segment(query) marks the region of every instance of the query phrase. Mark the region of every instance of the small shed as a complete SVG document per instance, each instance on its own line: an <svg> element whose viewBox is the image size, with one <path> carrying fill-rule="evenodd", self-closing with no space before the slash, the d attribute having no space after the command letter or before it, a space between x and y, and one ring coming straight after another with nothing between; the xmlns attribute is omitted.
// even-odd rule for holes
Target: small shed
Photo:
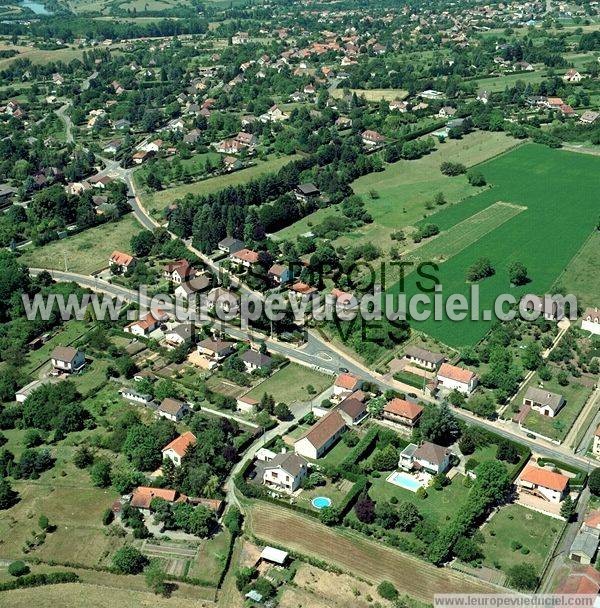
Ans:
<svg viewBox="0 0 600 608"><path fill-rule="evenodd" d="M270 562L282 566L284 565L288 557L288 553L284 551L268 546L263 549L260 556L260 560Z"/></svg>

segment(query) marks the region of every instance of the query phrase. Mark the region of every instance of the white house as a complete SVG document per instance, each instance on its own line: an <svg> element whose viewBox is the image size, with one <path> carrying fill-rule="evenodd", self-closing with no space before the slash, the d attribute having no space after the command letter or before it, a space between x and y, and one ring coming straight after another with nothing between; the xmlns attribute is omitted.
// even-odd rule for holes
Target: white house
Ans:
<svg viewBox="0 0 600 608"><path fill-rule="evenodd" d="M127 272L131 268L135 265L136 259L132 256L126 253L118 251L113 251L109 260L109 267L123 273Z"/></svg>
<svg viewBox="0 0 600 608"><path fill-rule="evenodd" d="M250 373L254 371L262 369L271 366L273 361L271 357L262 353L251 350L247 350L239 356L246 368L246 371Z"/></svg>
<svg viewBox="0 0 600 608"><path fill-rule="evenodd" d="M560 503L565 497L568 492L569 484L569 478L563 474L559 473L532 465L527 465L516 480L517 491L530 494L546 500L553 503Z"/></svg>
<svg viewBox="0 0 600 608"><path fill-rule="evenodd" d="M447 448L427 441L418 446L415 444L410 444L401 452L399 462L399 467L405 470L425 470L432 474L445 473L450 467L451 451Z"/></svg>
<svg viewBox="0 0 600 608"><path fill-rule="evenodd" d="M350 373L342 373L335 380L333 388L333 396L348 396L355 391L360 389L362 385L362 380Z"/></svg>
<svg viewBox="0 0 600 608"><path fill-rule="evenodd" d="M295 452L307 458L313 459L317 459L323 455L330 449L346 430L346 425L344 420L340 413L334 410L322 418L294 443L294 448Z"/></svg>
<svg viewBox="0 0 600 608"><path fill-rule="evenodd" d="M591 307L586 309L583 315L581 326L582 330L587 331L591 333L596 335L600 335L600 309L597 307Z"/></svg>
<svg viewBox="0 0 600 608"><path fill-rule="evenodd" d="M157 410L158 415L174 422L179 422L190 409L188 404L177 399L171 398L164 398Z"/></svg>
<svg viewBox="0 0 600 608"><path fill-rule="evenodd" d="M146 406L153 402L152 396L147 394L142 393L131 388L124 388L120 390L120 392L124 399Z"/></svg>
<svg viewBox="0 0 600 608"><path fill-rule="evenodd" d="M58 346L52 351L51 358L51 364L56 371L71 373L76 372L83 368L85 364L85 354L81 351L75 348L67 346Z"/></svg>
<svg viewBox="0 0 600 608"><path fill-rule="evenodd" d="M407 348L404 356L406 360L413 364L431 371L437 370L445 360L445 358L443 354L433 352L423 348L414 346L411 346Z"/></svg>
<svg viewBox="0 0 600 608"><path fill-rule="evenodd" d="M469 370L452 365L448 363L443 363L438 371L437 378L438 382L445 388L449 390L457 390L462 393L469 394L473 391L478 381L477 375Z"/></svg>
<svg viewBox="0 0 600 608"><path fill-rule="evenodd" d="M237 410L244 413L253 413L260 401L246 395L244 395L237 398L236 402Z"/></svg>
<svg viewBox="0 0 600 608"><path fill-rule="evenodd" d="M291 494L299 487L302 480L307 475L308 469L308 463L303 457L291 452L278 454L270 460L259 463L257 466L261 475L262 483L267 486L286 493Z"/></svg>
<svg viewBox="0 0 600 608"><path fill-rule="evenodd" d="M573 69L569 69L563 76L563 80L566 82L573 83L580 83L583 78L583 77L577 70Z"/></svg>
<svg viewBox="0 0 600 608"><path fill-rule="evenodd" d="M196 437L192 432L188 431L173 440L166 446L162 450L163 459L169 458L176 467L180 466L183 458L185 455L189 447L196 444Z"/></svg>
<svg viewBox="0 0 600 608"><path fill-rule="evenodd" d="M562 395L550 392L546 390L533 387L529 387L523 399L523 405L527 406L545 416L551 417L555 417L565 404L565 400Z"/></svg>
<svg viewBox="0 0 600 608"><path fill-rule="evenodd" d="M159 320L151 313L147 313L145 316L138 320L127 325L123 330L127 333L139 336L146 336L159 327Z"/></svg>

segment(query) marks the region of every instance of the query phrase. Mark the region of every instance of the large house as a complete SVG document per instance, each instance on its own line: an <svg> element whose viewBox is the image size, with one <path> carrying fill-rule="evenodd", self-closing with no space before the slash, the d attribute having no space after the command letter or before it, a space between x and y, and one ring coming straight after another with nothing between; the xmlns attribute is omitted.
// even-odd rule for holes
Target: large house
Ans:
<svg viewBox="0 0 600 608"><path fill-rule="evenodd" d="M582 330L587 331L591 333L596 335L600 335L600 309L597 307L591 307L586 309L583 315L582 320L581 326Z"/></svg>
<svg viewBox="0 0 600 608"><path fill-rule="evenodd" d="M230 256L232 263L245 268L251 268L253 265L258 263L260 259L259 253L246 248L233 252Z"/></svg>
<svg viewBox="0 0 600 608"><path fill-rule="evenodd" d="M308 462L301 456L292 452L288 452L275 455L272 459L261 463L257 467L263 484L274 489L290 494L297 490L308 471Z"/></svg>
<svg viewBox="0 0 600 608"><path fill-rule="evenodd" d="M447 448L427 441L418 446L411 443L401 452L399 460L399 467L404 470L424 470L432 474L445 473L450 467L451 451Z"/></svg>
<svg viewBox="0 0 600 608"><path fill-rule="evenodd" d="M445 360L445 358L443 354L433 352L423 348L414 346L411 346L407 348L404 356L406 360L413 364L431 371L437 370Z"/></svg>
<svg viewBox="0 0 600 608"><path fill-rule="evenodd" d="M123 330L127 333L139 336L146 336L159 327L160 321L153 314L149 312L137 321L135 321L127 325Z"/></svg>
<svg viewBox="0 0 600 608"><path fill-rule="evenodd" d="M222 340L217 338L209 337L198 343L197 347L198 353L212 360L219 362L223 360L235 351L235 343Z"/></svg>
<svg viewBox="0 0 600 608"><path fill-rule="evenodd" d="M532 465L527 465L519 476L516 483L518 493L525 493L533 495L553 503L560 503L565 497L568 492L569 484L569 478L562 474Z"/></svg>
<svg viewBox="0 0 600 608"><path fill-rule="evenodd" d="M85 363L85 354L81 351L75 348L68 346L58 346L52 351L51 358L51 363L55 371L73 373L78 371L84 367Z"/></svg>
<svg viewBox="0 0 600 608"><path fill-rule="evenodd" d="M124 273L135 266L136 261L135 257L123 252L117 251L113 251L109 260L109 266L110 268L119 272Z"/></svg>
<svg viewBox="0 0 600 608"><path fill-rule="evenodd" d="M295 197L302 202L307 202L312 199L318 197L320 193L319 189L312 183L305 183L297 186L294 192Z"/></svg>
<svg viewBox="0 0 600 608"><path fill-rule="evenodd" d="M223 252L229 255L236 252L241 250L245 248L244 242L231 236L227 236L218 243L218 249Z"/></svg>
<svg viewBox="0 0 600 608"><path fill-rule="evenodd" d="M248 373L270 367L273 362L272 358L265 354L252 350L247 350L238 357L243 362Z"/></svg>
<svg viewBox="0 0 600 608"><path fill-rule="evenodd" d="M440 368L437 375L437 379L441 386L449 390L456 390L464 394L470 394L474 389L478 381L477 375L469 370L452 365L448 363L443 363Z"/></svg>
<svg viewBox="0 0 600 608"><path fill-rule="evenodd" d="M178 498L178 494L177 490L150 487L144 486L139 486L133 491L130 503L131 506L145 512L150 512L150 506L153 499L158 498L162 499L170 503L174 503Z"/></svg>
<svg viewBox="0 0 600 608"><path fill-rule="evenodd" d="M162 401L157 410L158 415L174 422L179 422L189 410L189 404L174 398L167 397Z"/></svg>
<svg viewBox="0 0 600 608"><path fill-rule="evenodd" d="M555 417L565 404L565 400L562 395L550 392L546 390L533 387L529 387L523 399L523 405L527 406L545 416Z"/></svg>
<svg viewBox="0 0 600 608"><path fill-rule="evenodd" d="M351 395L351 396L345 399L337 406L336 411L339 412L348 427L355 426L361 423L368 415L367 407L363 400L360 399Z"/></svg>
<svg viewBox="0 0 600 608"><path fill-rule="evenodd" d="M167 264L163 267L163 277L176 284L181 284L190 280L195 276L196 271L187 260L181 259Z"/></svg>
<svg viewBox="0 0 600 608"><path fill-rule="evenodd" d="M379 133L375 131L371 130L365 130L361 135L362 141L364 145L368 148L373 148L377 147L381 145L385 142L385 137Z"/></svg>
<svg viewBox="0 0 600 608"><path fill-rule="evenodd" d="M315 424L295 442L294 447L296 453L307 458L313 459L317 459L324 455L336 442L346 430L346 424L342 416L339 412L334 410L322 418Z"/></svg>
<svg viewBox="0 0 600 608"><path fill-rule="evenodd" d="M162 451L163 459L167 458L172 461L175 466L180 466L183 458L185 455L189 447L196 444L196 437L192 432L188 431L176 438L163 448Z"/></svg>
<svg viewBox="0 0 600 608"><path fill-rule="evenodd" d="M563 76L563 80L566 82L573 83L580 83L583 78L583 77L577 70L573 69L569 69Z"/></svg>
<svg viewBox="0 0 600 608"><path fill-rule="evenodd" d="M424 410L422 406L399 398L395 398L384 405L383 418L390 421L411 429L416 426Z"/></svg>

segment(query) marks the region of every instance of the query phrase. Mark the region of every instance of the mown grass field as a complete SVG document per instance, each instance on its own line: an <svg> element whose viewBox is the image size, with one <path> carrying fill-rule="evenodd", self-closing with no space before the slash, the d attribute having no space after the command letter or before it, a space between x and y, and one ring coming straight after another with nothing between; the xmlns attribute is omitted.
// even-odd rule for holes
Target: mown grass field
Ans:
<svg viewBox="0 0 600 608"><path fill-rule="evenodd" d="M564 289L564 293L577 295L578 303L583 307L597 306L600 299L600 274L598 270L598 261L600 257L600 232L596 231L590 237L558 278L555 285Z"/></svg>
<svg viewBox="0 0 600 608"><path fill-rule="evenodd" d="M65 259L68 271L87 275L107 267L109 258L114 250L129 252L131 237L141 231L141 227L131 213L117 222L104 224L40 247L31 246L24 250L19 262L27 266L57 270L65 270Z"/></svg>
<svg viewBox="0 0 600 608"><path fill-rule="evenodd" d="M294 363L290 363L250 391L247 396L260 400L264 393L272 395L276 402L283 402L289 404L296 402L309 400L322 392L333 383L332 377ZM311 385L316 392L311 393L308 389Z"/></svg>
<svg viewBox="0 0 600 608"><path fill-rule="evenodd" d="M491 187L487 190L456 205L444 209L428 220L436 224L443 232L499 201L525 207L527 209L486 234L440 266L437 275L442 285L445 297L451 294L463 294L470 302L470 288L465 279L466 270L475 261L484 256L490 258L496 275L479 282L480 302L479 310L493 310L493 304L498 294L511 293L517 299L526 293L546 293L592 232L597 220L597 194L600 189L600 158L553 149L534 144L527 144L484 164L480 168ZM414 324L415 328L425 332L451 346L458 347L474 344L485 335L493 321L449 322L444 314L441 321L429 320ZM507 269L513 261L521 261L526 265L531 282L520 288L510 287ZM409 296L417 293L417 277L413 274L408 277L405 291ZM398 284L390 291L398 292Z"/></svg>
<svg viewBox="0 0 600 608"><path fill-rule="evenodd" d="M377 584L383 580L390 580L401 593L426 602L432 602L435 593L494 593L495 587L458 574L448 569L439 569L421 560L352 533L329 528L318 522L288 510L263 502L249 506L246 521L252 533L262 540L286 547L301 554L317 558L365 580Z"/></svg>
<svg viewBox="0 0 600 608"><path fill-rule="evenodd" d="M532 564L539 573L558 531L562 527L562 523L547 516L536 512L519 505L514 504L502 507L481 530L485 541L481 546L484 556L484 565L493 568L499 567L505 574L513 565L525 563ZM512 545L515 540L530 552L524 555L520 550L515 550Z"/></svg>
<svg viewBox="0 0 600 608"><path fill-rule="evenodd" d="M484 78L477 80L477 86L478 90L486 90L490 92L498 92L503 91L508 87L513 87L519 81L532 84L541 82L546 77L546 70L537 69L532 72L524 72L512 73L490 78Z"/></svg>
<svg viewBox="0 0 600 608"><path fill-rule="evenodd" d="M461 162L470 167L487 160L517 145L517 141L501 133L474 132L461 140L450 140L443 144L438 144L434 152L416 161L401 160L395 163L386 165L384 171L363 176L352 183L352 190L361 196L374 221L362 228L340 238L336 243L347 245L363 242L373 242L383 247L392 245L390 233L413 224L435 211L426 209L426 205L437 192L443 192L448 203L455 203L482 190L469 185L466 176L446 177L439 170L440 164L445 161ZM342 211L332 208L319 210L277 233L277 237L294 239L299 235L310 231L312 226L319 224L327 215L339 215ZM371 198L370 191L376 191L378 198Z"/></svg>
<svg viewBox="0 0 600 608"><path fill-rule="evenodd" d="M151 193L141 193L144 204L151 213L159 213L166 207L178 199L182 198L187 194L204 195L216 192L227 187L240 185L264 174L277 171L292 160L294 156L282 156L272 158L266 161L257 160L254 166L194 183L182 185Z"/></svg>
<svg viewBox="0 0 600 608"><path fill-rule="evenodd" d="M389 101L405 99L408 95L408 91L400 89L349 89L351 93L355 93L358 97L363 97L370 102L378 102L381 100ZM332 97L338 99L344 97L345 89L341 88L333 89L330 93Z"/></svg>
<svg viewBox="0 0 600 608"><path fill-rule="evenodd" d="M6 69L11 63L17 59L28 59L34 64L44 65L53 62L61 62L68 63L74 59L81 59L83 55L84 50L70 47L62 49L50 50L39 49L26 46L17 46L0 44L0 50L17 50L18 54L13 57L9 58L0 59L0 69Z"/></svg>

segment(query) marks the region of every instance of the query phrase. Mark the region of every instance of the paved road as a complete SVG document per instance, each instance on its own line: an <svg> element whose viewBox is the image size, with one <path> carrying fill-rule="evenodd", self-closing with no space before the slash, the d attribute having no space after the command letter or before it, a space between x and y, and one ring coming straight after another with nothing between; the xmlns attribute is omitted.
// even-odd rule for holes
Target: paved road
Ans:
<svg viewBox="0 0 600 608"><path fill-rule="evenodd" d="M65 125L66 135L66 143L74 143L74 138L72 133L73 125L70 117L66 113L71 104L69 101L55 111L56 115L63 121Z"/></svg>

